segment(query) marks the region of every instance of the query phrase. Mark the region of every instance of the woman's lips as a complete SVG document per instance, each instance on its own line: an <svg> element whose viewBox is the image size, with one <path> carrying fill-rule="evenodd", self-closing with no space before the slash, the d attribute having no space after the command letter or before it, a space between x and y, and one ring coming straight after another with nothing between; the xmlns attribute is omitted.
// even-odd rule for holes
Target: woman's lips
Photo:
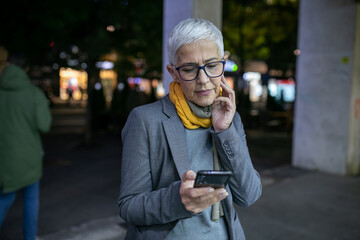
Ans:
<svg viewBox="0 0 360 240"><path fill-rule="evenodd" d="M196 91L195 90L196 94L203 96L206 96L210 94L212 90L210 89L208 90L202 90Z"/></svg>

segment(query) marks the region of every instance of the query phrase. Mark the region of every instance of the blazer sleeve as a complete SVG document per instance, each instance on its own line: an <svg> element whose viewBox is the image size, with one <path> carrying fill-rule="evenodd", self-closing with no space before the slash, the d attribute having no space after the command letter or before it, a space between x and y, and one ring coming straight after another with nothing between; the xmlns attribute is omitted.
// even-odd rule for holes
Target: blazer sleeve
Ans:
<svg viewBox="0 0 360 240"><path fill-rule="evenodd" d="M230 179L229 184L233 197L233 201L240 206L249 206L255 202L260 196L262 192L262 188L260 176L253 166L249 153L246 141L246 138L240 116L237 112L230 127L223 131L217 133L213 131L212 132L221 162L224 168L233 172L233 175Z"/></svg>
<svg viewBox="0 0 360 240"><path fill-rule="evenodd" d="M143 116L142 112L135 108L130 114L122 132L122 140L123 146L122 154L121 175L120 192L118 202L120 213L120 217L129 224L140 225L151 225L168 223L182 218L191 217L192 213L186 210L181 202L179 191L181 181L174 182L167 187L157 190L153 190L153 185L151 175L151 171L149 141L157 141L157 139L149 139L148 130L144 121L147 116Z"/></svg>

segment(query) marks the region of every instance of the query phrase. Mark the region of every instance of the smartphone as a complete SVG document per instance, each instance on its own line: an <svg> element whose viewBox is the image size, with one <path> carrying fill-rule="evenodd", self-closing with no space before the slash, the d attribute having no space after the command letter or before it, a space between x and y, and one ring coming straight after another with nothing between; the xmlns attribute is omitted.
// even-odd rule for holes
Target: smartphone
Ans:
<svg viewBox="0 0 360 240"><path fill-rule="evenodd" d="M231 171L226 171L206 170L201 170L197 173L194 185L194 187L206 187L221 188L225 187L232 173Z"/></svg>

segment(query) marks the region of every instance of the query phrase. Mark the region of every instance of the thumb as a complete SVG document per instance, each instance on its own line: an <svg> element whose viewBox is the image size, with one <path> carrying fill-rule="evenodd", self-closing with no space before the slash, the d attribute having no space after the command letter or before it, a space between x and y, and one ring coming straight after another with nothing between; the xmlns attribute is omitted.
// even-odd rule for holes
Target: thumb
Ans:
<svg viewBox="0 0 360 240"><path fill-rule="evenodd" d="M182 177L182 181L184 182L188 181L192 181L195 180L196 175L194 171L190 170L189 170L183 174Z"/></svg>
<svg viewBox="0 0 360 240"><path fill-rule="evenodd" d="M195 172L191 170L189 170L182 175L181 186L182 189L191 188L193 187L195 178L196 176Z"/></svg>

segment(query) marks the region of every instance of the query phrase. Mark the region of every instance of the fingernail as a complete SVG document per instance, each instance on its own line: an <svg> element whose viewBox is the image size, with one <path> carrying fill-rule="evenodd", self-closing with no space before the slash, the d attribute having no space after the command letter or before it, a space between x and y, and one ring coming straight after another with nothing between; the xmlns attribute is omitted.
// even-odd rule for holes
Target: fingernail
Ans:
<svg viewBox="0 0 360 240"><path fill-rule="evenodd" d="M223 200L225 198L228 196L228 193L224 190L223 190L219 192L219 194Z"/></svg>
<svg viewBox="0 0 360 240"><path fill-rule="evenodd" d="M214 189L213 188L209 188L208 191L209 193L214 191Z"/></svg>

